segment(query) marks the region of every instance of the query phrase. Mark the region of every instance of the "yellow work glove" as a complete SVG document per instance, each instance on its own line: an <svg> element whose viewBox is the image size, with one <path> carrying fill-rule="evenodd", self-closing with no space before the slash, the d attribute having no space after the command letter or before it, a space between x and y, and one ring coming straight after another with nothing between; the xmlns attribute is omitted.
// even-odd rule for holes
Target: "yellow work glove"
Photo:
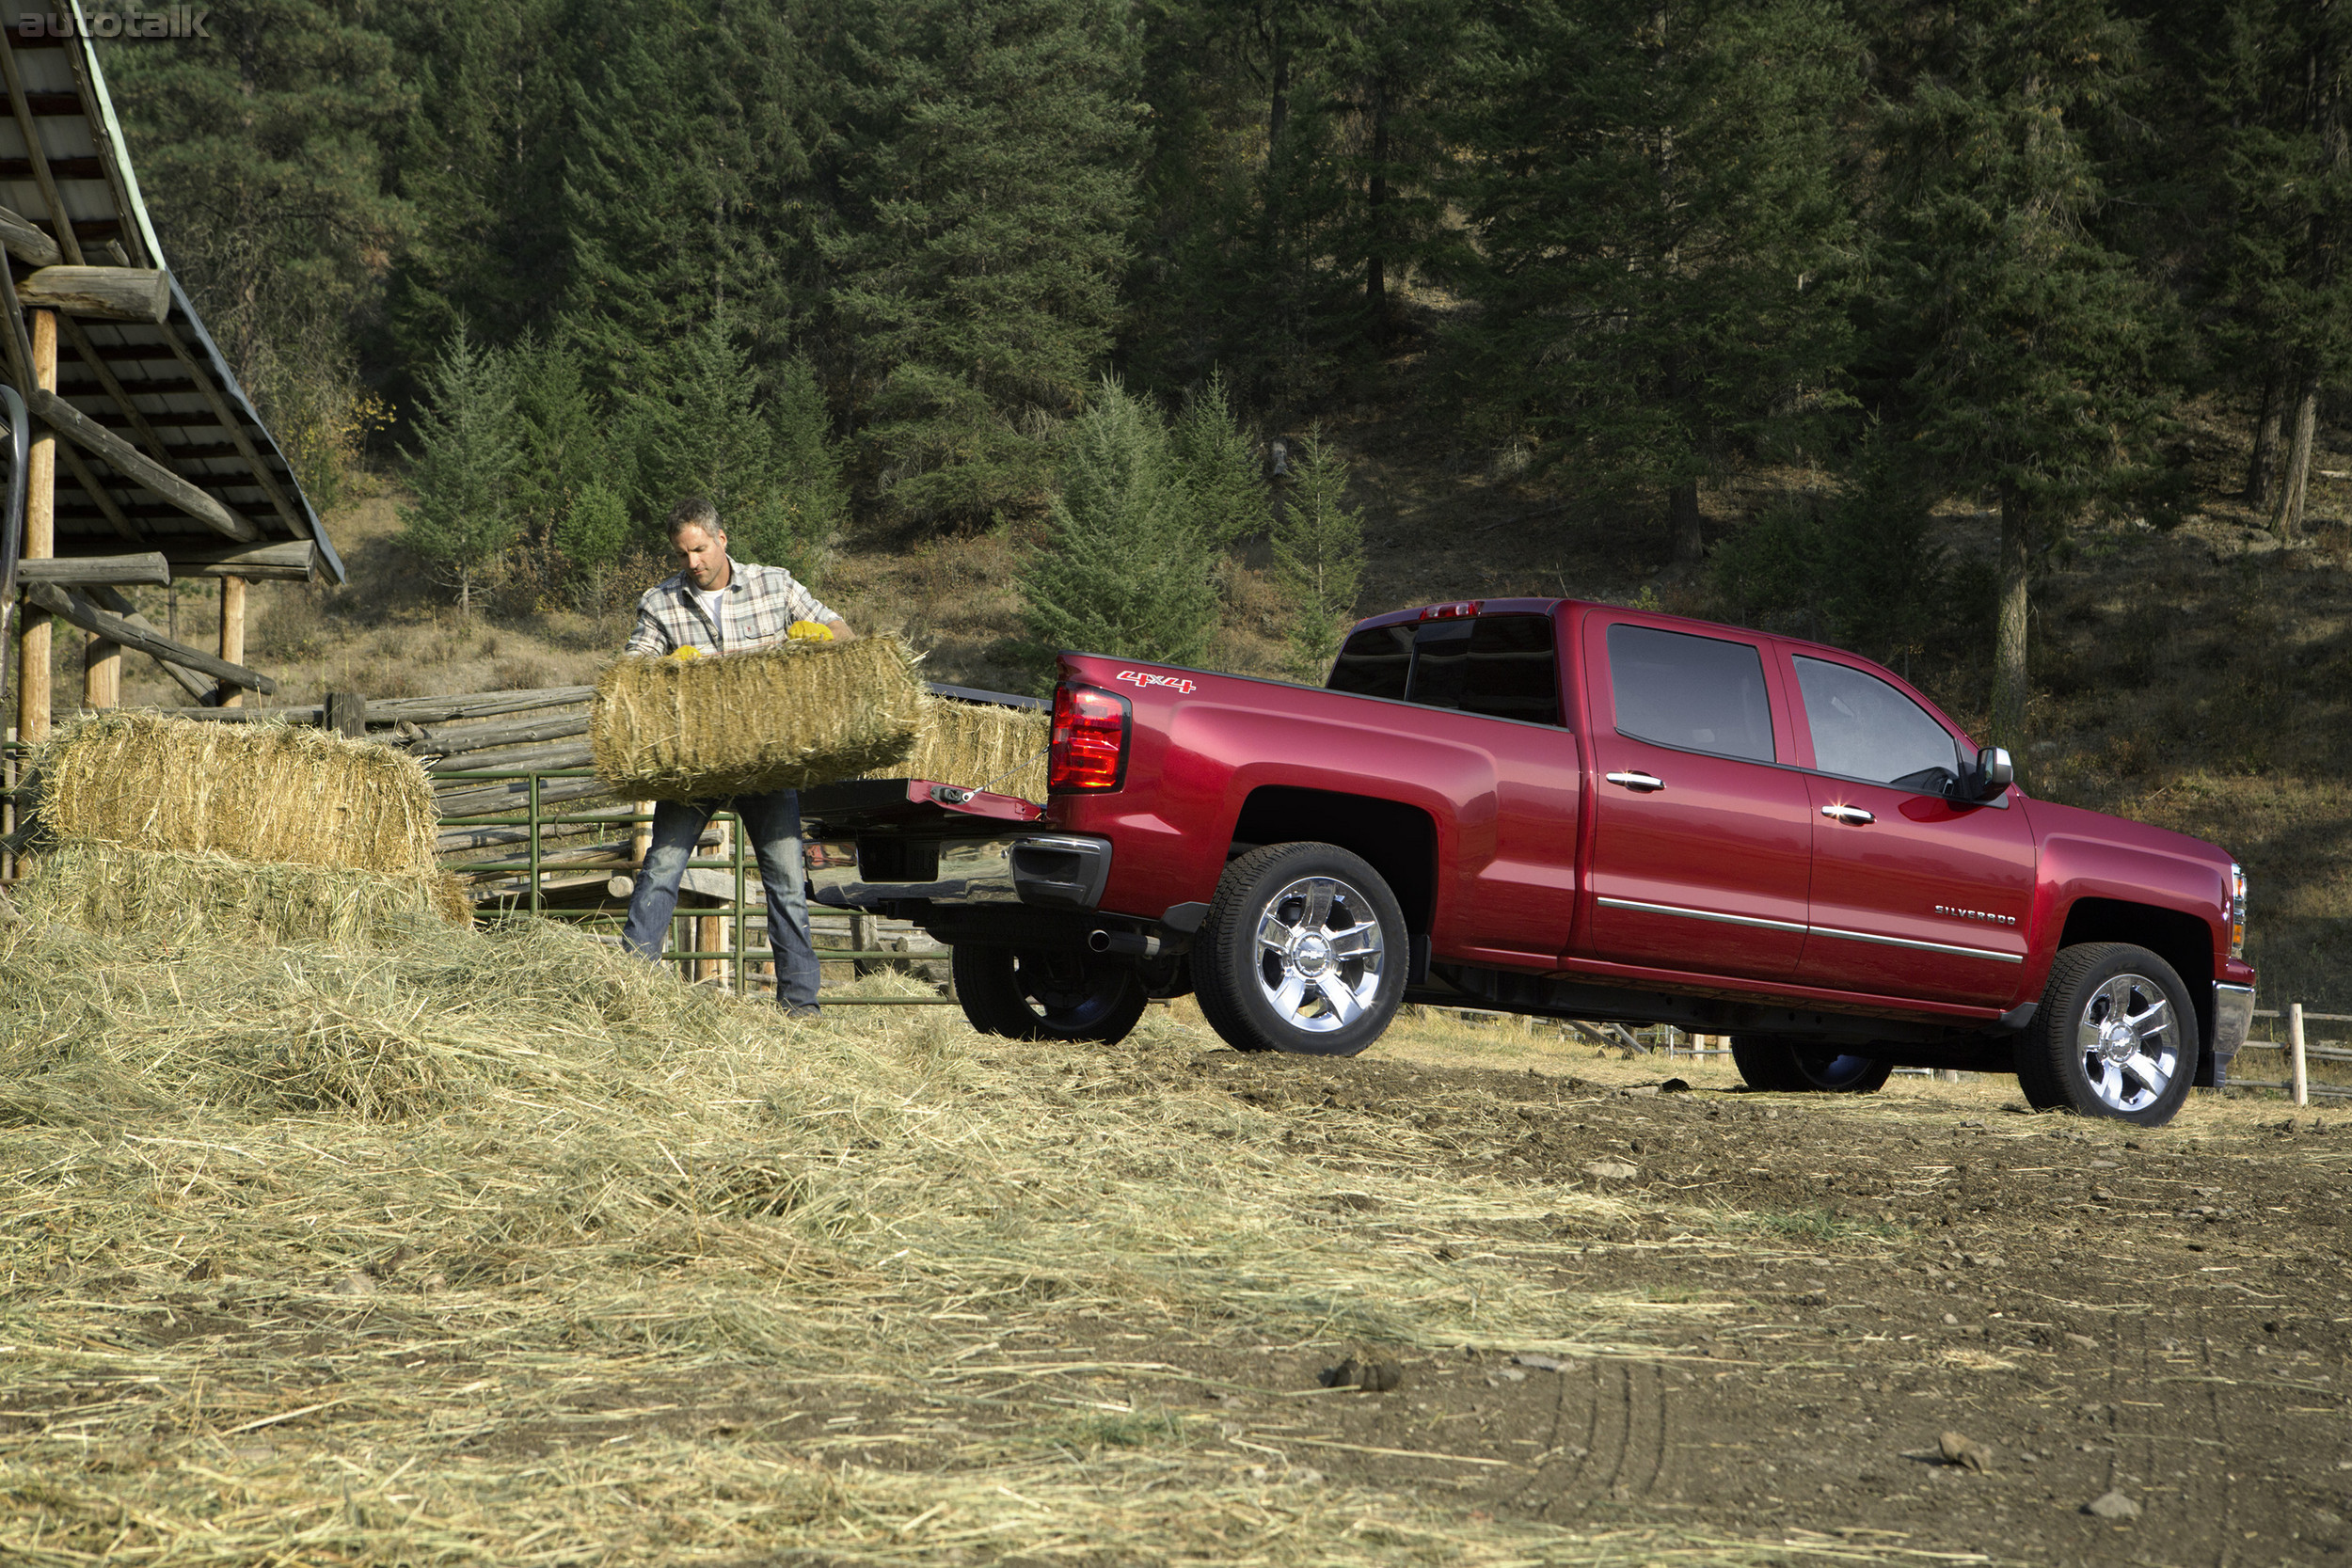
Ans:
<svg viewBox="0 0 2352 1568"><path fill-rule="evenodd" d="M793 622L788 627L787 635L789 639L797 641L833 641L834 634L829 627L821 624L806 620Z"/></svg>
<svg viewBox="0 0 2352 1568"><path fill-rule="evenodd" d="M701 657L700 650L693 645L689 644L680 646L666 657L677 660L691 660Z"/></svg>

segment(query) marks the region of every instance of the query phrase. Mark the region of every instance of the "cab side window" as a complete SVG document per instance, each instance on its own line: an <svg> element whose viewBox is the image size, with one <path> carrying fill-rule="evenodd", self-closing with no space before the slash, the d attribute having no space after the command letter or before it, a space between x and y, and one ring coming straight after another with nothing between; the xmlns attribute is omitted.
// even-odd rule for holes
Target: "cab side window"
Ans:
<svg viewBox="0 0 2352 1568"><path fill-rule="evenodd" d="M1933 717L1891 685L1858 669L1798 656L1793 659L1813 740L1817 768L1822 772L1932 794L1945 794L1959 780L1962 764L1957 741Z"/></svg>
<svg viewBox="0 0 2352 1568"><path fill-rule="evenodd" d="M1775 761L1770 701L1759 650L1751 644L1623 624L1609 626L1607 636L1617 729L1623 735L1677 748L1766 763Z"/></svg>

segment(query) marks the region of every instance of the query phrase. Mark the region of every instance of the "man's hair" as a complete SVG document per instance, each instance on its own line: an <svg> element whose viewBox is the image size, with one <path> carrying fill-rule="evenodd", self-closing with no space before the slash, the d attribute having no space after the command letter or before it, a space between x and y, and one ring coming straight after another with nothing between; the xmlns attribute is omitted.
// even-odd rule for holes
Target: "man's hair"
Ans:
<svg viewBox="0 0 2352 1568"><path fill-rule="evenodd" d="M721 533L715 506L707 497L693 496L680 500L671 509L667 518L667 535L674 542L682 531L690 527L698 527L712 534Z"/></svg>

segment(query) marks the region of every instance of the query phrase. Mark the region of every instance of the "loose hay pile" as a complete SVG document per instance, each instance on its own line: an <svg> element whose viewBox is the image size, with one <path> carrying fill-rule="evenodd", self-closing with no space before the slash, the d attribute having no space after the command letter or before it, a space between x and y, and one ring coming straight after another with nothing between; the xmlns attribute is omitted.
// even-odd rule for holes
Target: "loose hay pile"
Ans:
<svg viewBox="0 0 2352 1568"><path fill-rule="evenodd" d="M882 772L902 762L913 749L927 695L914 673L913 657L896 639L878 637L845 642L800 641L694 660L627 655L610 666L598 682L589 734L596 770L618 796L642 800L693 800L818 784Z"/></svg>
<svg viewBox="0 0 2352 1568"><path fill-rule="evenodd" d="M151 714L110 713L81 721L63 730L41 757L41 813L47 832L56 839L102 841L133 848L406 875L432 874L438 826L428 778L415 760L383 747L347 741L312 728L271 723L201 722Z"/></svg>
<svg viewBox="0 0 2352 1568"><path fill-rule="evenodd" d="M1051 733L1051 714L1042 709L1023 709L932 698L924 703L919 732L911 755L887 776L903 776L1044 800L1046 786L1045 754Z"/></svg>
<svg viewBox="0 0 2352 1568"><path fill-rule="evenodd" d="M1327 1483L1301 1466L1328 1453L1251 1429L1248 1452L1222 1441L1238 1415L1161 1377L1161 1345L1206 1341L1228 1362L1270 1343L1631 1351L1648 1323L1711 1309L1581 1288L1561 1274L1586 1247L1553 1235L1562 1214L1606 1218L1626 1201L1451 1170L1440 1134L1321 1103L1247 1105L1192 1069L1206 1035L1156 1015L1117 1053L1047 1045L993 1054L937 1008L877 1008L811 1028L659 973L548 923L521 921L469 939L423 924L372 949L278 949L217 942L163 955L27 922L0 935L0 1273L14 1281L7 1324L10 1421L0 1434L0 1560L31 1564L486 1564L995 1561L1243 1562L1300 1568L1646 1560L1627 1544L1484 1513L1423 1487ZM1376 1227L1302 1200L1336 1179L1310 1142L1382 1193ZM1672 1554L1685 1567L1786 1560L1777 1543ZM1470 1269L1438 1242L1519 1266Z"/></svg>

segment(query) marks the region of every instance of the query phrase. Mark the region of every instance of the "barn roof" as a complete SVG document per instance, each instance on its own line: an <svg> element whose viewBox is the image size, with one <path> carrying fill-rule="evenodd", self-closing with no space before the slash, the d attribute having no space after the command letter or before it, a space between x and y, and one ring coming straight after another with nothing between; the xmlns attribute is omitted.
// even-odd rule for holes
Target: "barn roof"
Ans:
<svg viewBox="0 0 2352 1568"><path fill-rule="evenodd" d="M169 267L145 206L90 39L25 36L0 26L0 69L8 103L0 122L0 231L12 263L0 312L10 324L0 336L9 379L24 385L27 314L37 303L89 281L75 267L160 270L153 319L115 319L65 307L59 320L57 407L48 413L29 385L24 388L36 414L58 433L56 493L56 550L58 557L160 550L179 572L218 553L306 544L314 547L313 568L342 581L343 566L278 445L263 424ZM57 15L83 14L68 1Z"/></svg>

